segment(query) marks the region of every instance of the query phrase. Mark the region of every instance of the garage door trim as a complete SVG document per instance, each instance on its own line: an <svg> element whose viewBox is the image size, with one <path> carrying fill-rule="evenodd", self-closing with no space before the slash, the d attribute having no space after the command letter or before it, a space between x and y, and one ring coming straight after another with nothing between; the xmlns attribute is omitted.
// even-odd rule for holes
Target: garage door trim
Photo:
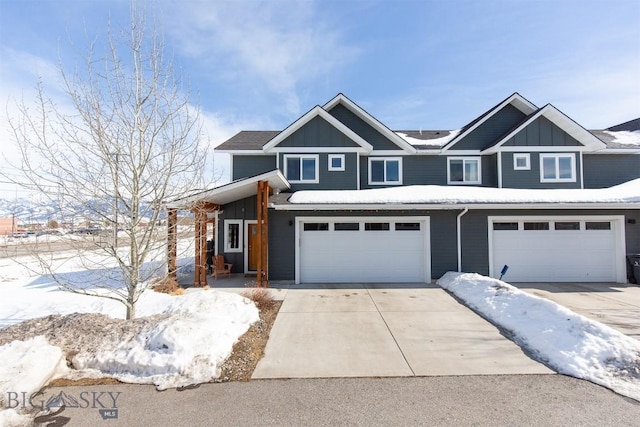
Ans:
<svg viewBox="0 0 640 427"><path fill-rule="evenodd" d="M396 223L421 222L424 226L424 249L425 253L424 266L424 279L427 284L431 281L431 255L430 232L430 216L333 216L329 217L321 216L301 216L295 218L295 284L301 284L301 243L302 231L304 223L329 223L333 224L337 223L354 222L383 222Z"/></svg>
<svg viewBox="0 0 640 427"><path fill-rule="evenodd" d="M610 221L615 241L615 274L616 282L621 283L626 283L626 264L625 221L624 215L551 215L543 216L521 215L515 216L488 216L488 251L489 273L490 277L498 277L500 271L495 271L494 264L493 222L519 222L524 221L529 222L542 221L566 222L575 221L591 221L595 222L604 221Z"/></svg>

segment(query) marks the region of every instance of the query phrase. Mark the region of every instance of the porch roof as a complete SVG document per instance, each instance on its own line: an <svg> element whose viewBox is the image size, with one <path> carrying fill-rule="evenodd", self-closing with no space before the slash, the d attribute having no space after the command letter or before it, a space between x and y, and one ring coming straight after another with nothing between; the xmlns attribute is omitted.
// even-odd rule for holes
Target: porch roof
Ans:
<svg viewBox="0 0 640 427"><path fill-rule="evenodd" d="M256 176L240 179L224 185L166 203L167 208L189 209L194 203L203 202L219 205L223 205L234 201L253 196L257 194L257 183L261 181L268 181L270 187L277 192L290 189L290 184L279 170L274 170Z"/></svg>

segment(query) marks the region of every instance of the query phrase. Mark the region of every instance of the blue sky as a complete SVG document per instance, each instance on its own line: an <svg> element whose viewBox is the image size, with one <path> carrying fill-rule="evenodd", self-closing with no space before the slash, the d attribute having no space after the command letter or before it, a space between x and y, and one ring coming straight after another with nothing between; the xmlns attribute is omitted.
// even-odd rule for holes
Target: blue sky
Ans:
<svg viewBox="0 0 640 427"><path fill-rule="evenodd" d="M497 1L434 0L250 1L158 1L147 1L165 35L167 49L189 83L206 119L206 128L214 143L220 143L241 129L282 129L317 104L323 104L341 91L392 129L457 129L515 91L539 106L551 103L588 129L605 128L640 116L640 0L539 0ZM90 38L104 38L109 17L113 27L127 27L129 12L129 1L0 0L0 100L10 111L13 98L30 95L39 75L46 83L55 81L58 62L69 70L80 60ZM3 154L7 154L10 144L4 111L0 119ZM221 157L216 166L228 172L225 157ZM6 186L0 186L0 197L6 197Z"/></svg>

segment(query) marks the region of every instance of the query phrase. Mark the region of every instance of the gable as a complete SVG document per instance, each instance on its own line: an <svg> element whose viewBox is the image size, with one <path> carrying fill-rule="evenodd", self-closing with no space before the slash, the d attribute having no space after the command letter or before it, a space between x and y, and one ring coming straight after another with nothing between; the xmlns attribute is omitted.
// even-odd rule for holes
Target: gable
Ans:
<svg viewBox="0 0 640 427"><path fill-rule="evenodd" d="M316 116L295 131L278 144L278 147L359 147L361 146L349 138L343 133L337 129L320 116Z"/></svg>
<svg viewBox="0 0 640 427"><path fill-rule="evenodd" d="M565 131L553 123L544 116L540 116L518 132L512 137L507 140L503 145L506 146L581 146L583 145Z"/></svg>
<svg viewBox="0 0 640 427"><path fill-rule="evenodd" d="M483 150L493 145L499 141L500 137L504 135L524 120L526 116L522 111L511 104L507 104L466 135L449 147L450 150Z"/></svg>
<svg viewBox="0 0 640 427"><path fill-rule="evenodd" d="M372 145L374 150L401 150L401 148L363 120L343 105L339 103L330 109L328 112L334 117L370 144Z"/></svg>

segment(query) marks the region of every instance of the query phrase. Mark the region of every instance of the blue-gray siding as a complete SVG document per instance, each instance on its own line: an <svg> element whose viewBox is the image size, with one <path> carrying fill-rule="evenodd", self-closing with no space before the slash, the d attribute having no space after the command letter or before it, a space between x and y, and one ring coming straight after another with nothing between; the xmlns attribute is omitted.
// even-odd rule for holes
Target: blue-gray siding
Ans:
<svg viewBox="0 0 640 427"><path fill-rule="evenodd" d="M276 169L276 159L275 155L234 155L232 158L233 165L232 166L232 180L240 179L255 176L267 172L272 171Z"/></svg>
<svg viewBox="0 0 640 427"><path fill-rule="evenodd" d="M373 146L374 150L401 150L398 146L383 135L345 107L341 104L338 104L329 111L329 113L352 130L366 141Z"/></svg>
<svg viewBox="0 0 640 427"><path fill-rule="evenodd" d="M321 117L316 116L277 145L280 147L357 147L360 146Z"/></svg>
<svg viewBox="0 0 640 427"><path fill-rule="evenodd" d="M218 231L218 239L216 243L218 253L223 255L227 263L232 263L232 273L244 273L244 252L236 252L228 253L224 252L224 242L226 229L225 224L226 219L256 220L256 208L257 200L256 196L246 198L221 206L222 211L219 216ZM242 227L242 234L244 237L244 221Z"/></svg>
<svg viewBox="0 0 640 427"><path fill-rule="evenodd" d="M502 188L515 188L546 189L563 188L567 189L572 188L580 188L580 169L582 166L580 162L580 156L578 152L572 153L575 155L576 169L576 178L575 182L561 182L557 183L549 182L542 183L540 173L540 152L530 152L530 170L514 170L513 153L509 152L501 152L502 164Z"/></svg>
<svg viewBox="0 0 640 427"><path fill-rule="evenodd" d="M526 115L509 103L466 136L452 146L450 150L483 150L491 146L497 142L500 137L504 136L517 125L523 121Z"/></svg>
<svg viewBox="0 0 640 427"><path fill-rule="evenodd" d="M626 154L609 154L605 155L601 154L586 154L583 156L584 166L584 184L585 188L601 188L608 187L635 179L640 178L640 155Z"/></svg>
<svg viewBox="0 0 640 427"><path fill-rule="evenodd" d="M318 163L319 171L319 184L291 183L291 191L310 190L327 190L350 189L357 189L357 153L341 153L337 151L334 153L319 153ZM345 158L345 171L328 171L328 158L329 154L344 154ZM294 156L297 154L291 153L280 153L280 170L284 175L284 156Z"/></svg>
<svg viewBox="0 0 640 427"><path fill-rule="evenodd" d="M567 133L546 118L541 116L532 122L503 144L505 146L580 146L583 145Z"/></svg>

